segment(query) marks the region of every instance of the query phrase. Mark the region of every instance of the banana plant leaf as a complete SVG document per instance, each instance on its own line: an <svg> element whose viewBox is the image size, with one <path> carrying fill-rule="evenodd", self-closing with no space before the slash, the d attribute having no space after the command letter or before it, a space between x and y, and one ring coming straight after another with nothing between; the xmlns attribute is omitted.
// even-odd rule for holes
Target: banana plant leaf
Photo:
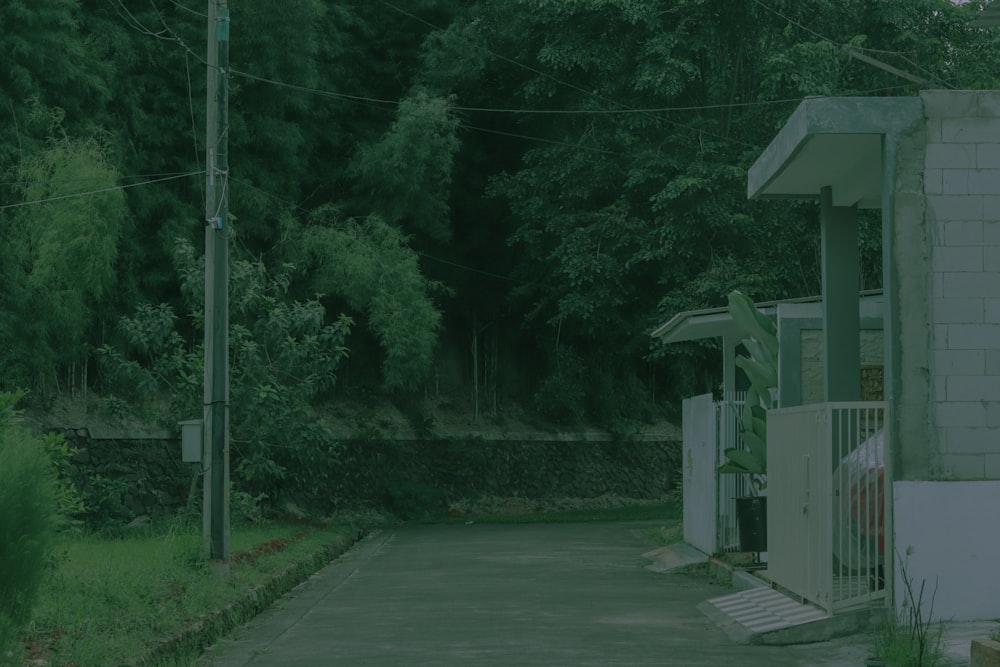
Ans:
<svg viewBox="0 0 1000 667"><path fill-rule="evenodd" d="M750 452L734 448L729 448L724 452L728 462L719 468L719 472L726 473L736 473L756 475L762 475L766 473L766 469L762 462Z"/></svg>

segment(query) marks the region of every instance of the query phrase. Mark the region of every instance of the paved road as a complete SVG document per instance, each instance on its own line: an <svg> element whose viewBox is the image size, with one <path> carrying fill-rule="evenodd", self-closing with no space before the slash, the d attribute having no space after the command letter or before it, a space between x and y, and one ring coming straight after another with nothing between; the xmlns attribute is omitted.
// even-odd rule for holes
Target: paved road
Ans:
<svg viewBox="0 0 1000 667"><path fill-rule="evenodd" d="M863 665L865 650L850 640L796 647L737 646L694 607L703 600L728 592L702 574L657 574L645 569L641 554L651 547L641 541L641 523L600 523L596 524L412 526L384 531L370 538L313 577L275 607L211 650L203 663L215 667L313 667L335 665L502 665L506 666L665 665L768 667Z"/></svg>

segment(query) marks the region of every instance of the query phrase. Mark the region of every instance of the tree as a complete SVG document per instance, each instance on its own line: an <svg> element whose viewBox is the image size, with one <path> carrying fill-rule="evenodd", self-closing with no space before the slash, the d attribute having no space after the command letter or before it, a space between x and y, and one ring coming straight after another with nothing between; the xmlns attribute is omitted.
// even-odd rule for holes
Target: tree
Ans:
<svg viewBox="0 0 1000 667"><path fill-rule="evenodd" d="M376 143L362 150L358 161L359 187L376 212L387 222L439 242L447 242L451 236L448 201L454 155L460 145L456 136L457 120L449 114L447 99L430 97L425 90L419 90L399 103L397 119L388 132Z"/></svg>
<svg viewBox="0 0 1000 667"><path fill-rule="evenodd" d="M326 311L317 299L295 300L288 293L295 267L289 265L267 268L263 262L237 258L231 272L230 363L230 416L235 488L276 503L280 498L293 498L323 512L331 499L325 496L336 459L337 444L323 422L311 412L312 405L334 387L338 368L348 353L345 343L353 321L343 315L329 322ZM204 260L190 243L180 239L175 245L174 264L194 327L189 337L179 332L179 317L168 304L142 304L118 322L118 343L100 348L105 393L129 395L134 406L152 408L166 403L169 413L157 415L173 423L200 413L202 405L203 351L200 332L203 309ZM294 485L285 485L286 479L296 480Z"/></svg>
<svg viewBox="0 0 1000 667"><path fill-rule="evenodd" d="M94 125L92 117L109 98L109 90L105 82L108 68L94 53L82 35L79 24L79 6L77 0L12 0L0 4L0 52L5 53L5 65L0 70L0 99L4 100L0 110L5 120L0 126L0 170L7 170L18 157L37 149L50 130L48 123L33 123L30 117L33 106L63 109L69 130L93 131Z"/></svg>
<svg viewBox="0 0 1000 667"><path fill-rule="evenodd" d="M0 298L0 341L4 342L6 371L3 381L45 387L57 378L57 371L73 363L86 363L87 338L96 307L112 285L119 241L126 214L123 192L115 188L118 178L101 145L96 139L76 140L63 136L51 139L48 148L22 160L16 173L16 185L25 205L12 209L1 219L7 256L3 269L6 288ZM83 189L94 193L83 197L75 196Z"/></svg>
<svg viewBox="0 0 1000 667"><path fill-rule="evenodd" d="M308 255L312 284L316 291L340 296L355 312L362 313L385 354L382 364L383 385L389 390L412 390L419 387L429 370L441 317L430 295L438 286L426 280L421 272L416 254L408 247L408 240L399 230L373 215L361 222L352 219L340 220L333 209L319 209L301 238Z"/></svg>
<svg viewBox="0 0 1000 667"><path fill-rule="evenodd" d="M874 49L875 54L933 81L983 80L988 68L970 60L983 55L991 38L968 27L966 11L942 0L876 3L817 3L705 1L568 3L551 0L521 0L517 2L481 2L427 42L424 63L440 71L424 73L441 94L456 94L455 109L516 109L504 117L503 131L536 140L520 161L491 178L490 193L510 212L505 222L519 259L516 275L524 282L512 292L544 359L568 344L591 360L589 378L598 378L602 367L628 368L637 374L643 358L658 358L645 350L649 328L681 309L719 305L733 288L770 299L818 292L818 227L812 207L746 202L744 174L803 96L846 94L914 94L917 86L850 57L839 45ZM864 246L867 276L880 276L880 247L873 242ZM877 219L869 219L865 239L876 240Z"/></svg>

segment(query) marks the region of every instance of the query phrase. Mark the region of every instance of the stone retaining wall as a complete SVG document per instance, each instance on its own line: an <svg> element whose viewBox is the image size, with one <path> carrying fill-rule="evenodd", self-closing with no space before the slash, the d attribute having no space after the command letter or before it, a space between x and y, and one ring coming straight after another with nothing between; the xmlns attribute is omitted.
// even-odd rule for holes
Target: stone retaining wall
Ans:
<svg viewBox="0 0 1000 667"><path fill-rule="evenodd" d="M551 434L549 440L536 433L505 435L524 439L485 439L472 435L420 440L389 437L343 438L328 494L319 501L309 498L310 510L325 513L341 507L371 506L391 510L403 516L416 516L455 501L489 496L534 499L563 498L593 498L608 495L640 499L657 499L668 495L680 481L680 443L646 436L635 440L615 440L590 434L582 441L571 441L568 434ZM88 504L87 523L92 527L124 524L171 515L188 505L197 512L201 501L201 481L198 464L181 463L180 439L167 432L131 433L106 433L79 428L64 430L64 436L74 451L68 473ZM287 497L273 500L297 500L293 483L289 483ZM239 489L238 475L234 474L234 488Z"/></svg>

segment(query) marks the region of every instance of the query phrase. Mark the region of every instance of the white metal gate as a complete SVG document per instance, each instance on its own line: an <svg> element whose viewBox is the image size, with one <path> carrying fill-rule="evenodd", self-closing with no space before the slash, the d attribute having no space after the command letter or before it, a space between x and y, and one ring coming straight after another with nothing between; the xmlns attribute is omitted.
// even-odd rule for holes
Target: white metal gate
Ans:
<svg viewBox="0 0 1000 667"><path fill-rule="evenodd" d="M685 542L708 554L716 553L717 473L717 421L718 408L711 393L683 400L683 475L682 479L683 503L683 532Z"/></svg>
<svg viewBox="0 0 1000 667"><path fill-rule="evenodd" d="M769 411L768 419L768 516L769 574L774 581L798 595L823 607L828 613L891 598L887 595L887 582L891 580L892 529L891 484L888 425L883 401L881 402L827 403Z"/></svg>
<svg viewBox="0 0 1000 667"><path fill-rule="evenodd" d="M735 508L735 498L747 493L746 483L742 475L718 474L718 468L724 461L724 449L740 446L737 430L737 416L743 403L744 394L733 395L721 402L715 402L711 393L683 400L683 474L684 540L708 555L738 550L739 544Z"/></svg>

